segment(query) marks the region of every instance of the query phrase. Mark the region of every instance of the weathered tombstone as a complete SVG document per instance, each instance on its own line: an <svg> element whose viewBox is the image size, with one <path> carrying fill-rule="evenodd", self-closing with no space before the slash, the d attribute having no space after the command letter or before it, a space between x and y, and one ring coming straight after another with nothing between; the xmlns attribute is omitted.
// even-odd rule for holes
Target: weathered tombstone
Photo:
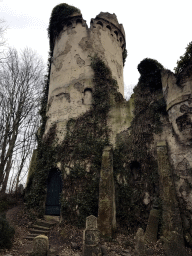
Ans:
<svg viewBox="0 0 192 256"><path fill-rule="evenodd" d="M158 227L159 221L159 210L155 209L152 209L150 212L150 213L147 226L145 234L145 238L144 239L146 243L153 243L153 244L157 242Z"/></svg>
<svg viewBox="0 0 192 256"><path fill-rule="evenodd" d="M157 154L158 168L160 187L160 194L162 202L162 207L163 211L162 213L163 225L162 230L163 228L163 244L166 254L170 256L175 256L186 255L184 243L182 225L179 208L172 174L171 166L169 162L167 146L165 141L160 141L162 142L157 143Z"/></svg>
<svg viewBox="0 0 192 256"><path fill-rule="evenodd" d="M138 256L146 256L146 251L144 237L144 232L142 228L139 228L136 234L135 239L135 255Z"/></svg>
<svg viewBox="0 0 192 256"><path fill-rule="evenodd" d="M33 252L29 255L34 256L47 256L49 249L49 244L48 237L44 235L40 235L36 237L35 237L33 241Z"/></svg>
<svg viewBox="0 0 192 256"><path fill-rule="evenodd" d="M99 243L100 242L99 235L99 231L97 227L97 218L94 216L92 215L86 218L86 228L83 233L83 256L102 256L102 252Z"/></svg>
<svg viewBox="0 0 192 256"><path fill-rule="evenodd" d="M102 163L100 175L99 194L99 200L98 221L98 227L100 232L103 237L110 238L112 237L112 234L116 227L116 216L115 195L114 179L113 174L113 154L111 146L106 146L103 151L102 159Z"/></svg>

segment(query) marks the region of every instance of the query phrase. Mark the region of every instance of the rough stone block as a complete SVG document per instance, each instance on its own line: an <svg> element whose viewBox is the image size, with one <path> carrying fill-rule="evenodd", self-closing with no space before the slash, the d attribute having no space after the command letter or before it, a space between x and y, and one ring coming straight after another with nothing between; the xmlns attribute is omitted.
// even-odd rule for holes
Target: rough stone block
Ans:
<svg viewBox="0 0 192 256"><path fill-rule="evenodd" d="M159 220L159 210L155 209L153 209L150 211L149 220L148 218L148 223L145 234L145 242L148 243L156 243L157 241L158 228Z"/></svg>
<svg viewBox="0 0 192 256"><path fill-rule="evenodd" d="M99 201L98 220L98 224L99 232L100 230L102 236L107 237L112 237L112 234L116 227L116 216L115 195L115 191L113 173L113 158L112 147L108 146L104 148L104 149L102 157L102 163L100 175L99 196Z"/></svg>

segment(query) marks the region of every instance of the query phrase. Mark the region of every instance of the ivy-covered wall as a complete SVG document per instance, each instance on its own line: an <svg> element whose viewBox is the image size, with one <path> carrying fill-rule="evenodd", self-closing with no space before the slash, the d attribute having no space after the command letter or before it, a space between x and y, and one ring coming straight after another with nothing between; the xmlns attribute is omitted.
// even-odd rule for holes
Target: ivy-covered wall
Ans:
<svg viewBox="0 0 192 256"><path fill-rule="evenodd" d="M111 106L115 102L124 101L120 93L117 92L117 83L113 78L110 70L101 59L96 56L92 57L91 66L94 72L93 80L95 87L93 94L93 100L91 109L78 118L69 120L67 124L67 133L62 143L58 144L56 136L56 125L52 126L48 134L39 141L38 153L36 165L36 171L34 171L30 182L26 190L26 199L29 207L41 207L41 215L44 211L43 202L45 201L46 193L46 182L50 168L59 166L62 172L63 180L63 193L61 197L61 206L62 216L70 221L79 225L84 224L85 219L89 214L97 215L99 188L99 177L101 166L101 159L104 146L109 145L109 137L110 131L107 124L108 116Z"/></svg>
<svg viewBox="0 0 192 256"><path fill-rule="evenodd" d="M114 152L114 168L116 183L117 218L119 223L123 225L126 224L129 230L134 231L139 227L146 228L149 212L154 204L157 205L159 198L159 192L158 169L154 141L154 133L160 133L162 128L161 117L167 115L166 110L166 105L162 94L161 73L163 66L156 61L151 59L145 59L138 65L138 69L141 75L138 83L134 90L134 103L135 107L134 112L134 117L131 123L131 127L127 131L119 134L118 145Z"/></svg>

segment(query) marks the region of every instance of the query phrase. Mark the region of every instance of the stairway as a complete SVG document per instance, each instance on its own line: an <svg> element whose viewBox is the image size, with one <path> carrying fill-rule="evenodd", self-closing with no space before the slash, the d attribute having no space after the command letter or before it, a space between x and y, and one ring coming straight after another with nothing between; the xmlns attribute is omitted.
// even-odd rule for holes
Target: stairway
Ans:
<svg viewBox="0 0 192 256"><path fill-rule="evenodd" d="M35 223L36 224L32 224L29 229L30 233L26 238L27 239L31 241L37 236L40 235L48 235L52 227L58 223L60 221L54 216L44 216L45 219L37 219Z"/></svg>

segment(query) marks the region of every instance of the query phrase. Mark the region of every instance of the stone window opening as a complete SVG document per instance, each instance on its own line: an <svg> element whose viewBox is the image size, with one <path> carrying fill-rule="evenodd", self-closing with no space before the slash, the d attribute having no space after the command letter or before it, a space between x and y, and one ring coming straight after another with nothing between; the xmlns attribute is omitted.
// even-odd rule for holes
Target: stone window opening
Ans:
<svg viewBox="0 0 192 256"><path fill-rule="evenodd" d="M100 21L98 21L97 24L101 26L102 27L103 27L103 23Z"/></svg>
<svg viewBox="0 0 192 256"><path fill-rule="evenodd" d="M76 21L76 25L81 24L82 24L82 20L81 19L77 19Z"/></svg>
<svg viewBox="0 0 192 256"><path fill-rule="evenodd" d="M116 31L114 31L115 36L116 34L117 40L118 38L118 32Z"/></svg>
<svg viewBox="0 0 192 256"><path fill-rule="evenodd" d="M82 99L84 105L91 105L92 103L92 89L90 88L86 88L84 91L83 97L83 101Z"/></svg>
<svg viewBox="0 0 192 256"><path fill-rule="evenodd" d="M108 25L106 27L111 33L111 27Z"/></svg>

